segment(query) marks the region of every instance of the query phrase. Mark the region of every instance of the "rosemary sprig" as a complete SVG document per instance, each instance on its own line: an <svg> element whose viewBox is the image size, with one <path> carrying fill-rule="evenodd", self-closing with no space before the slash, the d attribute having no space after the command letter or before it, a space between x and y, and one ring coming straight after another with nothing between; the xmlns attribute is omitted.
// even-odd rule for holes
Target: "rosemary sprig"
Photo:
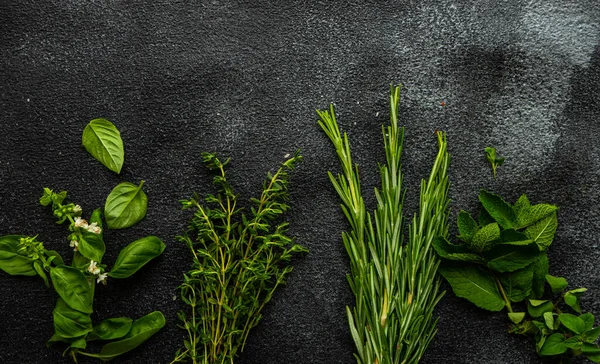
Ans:
<svg viewBox="0 0 600 364"><path fill-rule="evenodd" d="M440 281L436 274L439 262L432 249L432 241L438 236L448 237L448 183L447 171L450 157L446 150L446 136L437 131L438 152L428 181L421 181L420 208L409 226L408 243L403 245L404 225L402 210L405 191L402 187L401 155L403 150L404 128L398 128L399 87L391 87L390 100L390 125L382 128L386 158L386 164L379 167L381 176L381 190L375 189L377 207L373 215L367 213L362 196L358 168L352 160L349 140L347 134L341 135L333 109L318 112L320 119L319 124L334 145L342 167L342 174L335 176L329 171L329 177L342 202L341 207L351 227L351 231L342 233L343 243L350 257L351 272L347 279L356 298L355 308L346 307L351 333L357 350L355 356L359 364L417 363L436 333L437 319L433 319L433 310L443 294L439 293Z"/></svg>
<svg viewBox="0 0 600 364"><path fill-rule="evenodd" d="M260 198L253 198L250 217L246 216L238 206L238 199L227 179L225 168L229 161L221 162L214 154L204 153L203 160L208 167L216 172L213 181L218 190L218 195L207 195L203 201L197 196L181 201L184 209L190 208L195 211L186 233L177 238L189 248L193 261L191 270L184 274L184 282L179 287L182 301L190 306L187 314L180 311L179 317L187 334L184 344L185 349L180 349L172 363L181 362L190 359L192 363L233 363L235 358L243 349L250 331L262 317L260 313L279 285L285 283L285 278L292 270L291 259L295 254L308 251L305 247L293 243L293 239L287 236L288 222L277 222L289 207L286 203L288 196L288 174L302 158L298 153L283 163L275 174L268 174Z"/></svg>

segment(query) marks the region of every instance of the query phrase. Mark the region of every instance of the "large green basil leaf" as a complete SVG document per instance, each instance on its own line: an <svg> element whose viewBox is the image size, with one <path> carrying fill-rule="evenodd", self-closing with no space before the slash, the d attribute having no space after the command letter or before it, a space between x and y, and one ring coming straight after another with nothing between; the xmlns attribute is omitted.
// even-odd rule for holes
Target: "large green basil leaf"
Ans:
<svg viewBox="0 0 600 364"><path fill-rule="evenodd" d="M74 309L84 313L92 313L93 294L93 290L90 283L80 270L63 265L50 269L50 275L55 289L59 295L65 302L69 306Z"/></svg>
<svg viewBox="0 0 600 364"><path fill-rule="evenodd" d="M165 248L165 244L160 239L155 236L148 236L133 242L123 249L121 251L112 269L107 275L113 278L126 278L130 276L151 260L161 254Z"/></svg>
<svg viewBox="0 0 600 364"><path fill-rule="evenodd" d="M124 148L120 133L113 123L105 119L92 119L85 128L82 135L82 143L86 150L96 159L108 168L116 173L120 173L124 160Z"/></svg>
<svg viewBox="0 0 600 364"><path fill-rule="evenodd" d="M131 318L123 317L116 318L111 318L104 320L98 324L94 326L92 332L88 336L88 341L101 339L104 340L109 340L118 339L123 337L129 333L132 327L133 320Z"/></svg>
<svg viewBox="0 0 600 364"><path fill-rule="evenodd" d="M106 248L101 236L92 232L88 232L83 235L79 241L78 250L83 256L90 260L93 260L97 262L101 262L103 256Z"/></svg>
<svg viewBox="0 0 600 364"><path fill-rule="evenodd" d="M0 269L11 275L16 275L35 276L37 273L33 266L33 260L30 258L17 253L18 249L19 239L25 237L21 235L9 235L0 237Z"/></svg>
<svg viewBox="0 0 600 364"><path fill-rule="evenodd" d="M57 333L62 338L76 338L88 334L92 329L92 323L90 315L73 309L67 305L63 299L58 298L56 306L53 312L54 326L56 335Z"/></svg>
<svg viewBox="0 0 600 364"><path fill-rule="evenodd" d="M162 328L165 324L165 319L163 315L160 311L155 311L135 321L132 326L130 331L121 340L109 343L103 346L99 354L81 353L81 354L105 360L110 360L116 357L134 349L148 339Z"/></svg>
<svg viewBox="0 0 600 364"><path fill-rule="evenodd" d="M104 209L105 217L107 224L110 229L119 229L129 227L135 224L144 218L146 214L147 204L147 197L142 188L144 181L140 181L142 182L137 186L129 182L125 182L118 185L111 191L106 200Z"/></svg>

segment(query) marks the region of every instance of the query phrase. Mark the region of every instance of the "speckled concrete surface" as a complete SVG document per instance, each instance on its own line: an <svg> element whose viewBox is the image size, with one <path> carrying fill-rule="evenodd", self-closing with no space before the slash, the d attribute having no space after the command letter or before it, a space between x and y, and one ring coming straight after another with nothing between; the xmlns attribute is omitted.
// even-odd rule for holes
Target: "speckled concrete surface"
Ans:
<svg viewBox="0 0 600 364"><path fill-rule="evenodd" d="M367 192L378 184L376 162L384 160L379 126L386 121L389 83L404 84L400 113L406 132L407 211L415 211L419 179L426 176L435 154L434 129L446 130L453 159L450 173L453 216L460 209L475 210L478 189L488 188L514 201L523 192L533 201L559 204L559 229L550 253L552 274L565 276L573 286L589 287L583 306L600 315L599 241L600 237L600 107L600 3L594 0L568 1L291 1L4 1L0 4L0 235L16 233L34 234L65 255L70 251L63 230L37 203L42 186L65 190L88 211L103 204L105 196L118 182L144 180L149 200L148 216L138 226L122 231L106 231L107 261L113 261L121 247L143 235L158 234L168 245L162 257L128 281L112 281L96 295L96 319L123 315L138 317L158 308L166 314L168 326L139 349L113 363L169 363L183 335L176 327L179 303L172 298L188 260L185 250L172 239L184 228L186 215L179 210L177 201L195 192L211 192L210 179L198 156L205 150L232 157L231 175L238 192L245 196L258 193L264 173L275 168L285 155L301 147L305 160L292 179L291 233L312 252L298 262L287 286L277 292L238 363L245 364L354 363L344 309L353 299L345 279L349 264L339 235L347 227L325 172L339 168L332 148L316 124L315 110L335 102L341 127L349 133ZM481 311L448 293L438 306L439 332L422 363L541 363L530 342L506 334L505 316ZM0 362L5 363L68 363L58 350L43 346L53 332L51 314L56 297L37 280L0 274ZM121 175L115 175L90 158L79 144L84 124L95 117L107 117L121 129L127 158ZM494 144L507 159L494 181L483 157L483 147ZM373 206L371 193L366 202Z"/></svg>

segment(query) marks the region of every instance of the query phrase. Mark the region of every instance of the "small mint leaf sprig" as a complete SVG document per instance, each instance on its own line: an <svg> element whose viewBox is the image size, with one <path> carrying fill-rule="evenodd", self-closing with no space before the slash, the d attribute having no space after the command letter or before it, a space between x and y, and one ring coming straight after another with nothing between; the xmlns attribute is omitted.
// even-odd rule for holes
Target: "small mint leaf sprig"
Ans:
<svg viewBox="0 0 600 364"><path fill-rule="evenodd" d="M504 162L505 158L497 156L497 153L496 148L491 147L487 147L485 148L485 152L486 160L491 164L494 180L496 177L497 171L497 167L501 166Z"/></svg>

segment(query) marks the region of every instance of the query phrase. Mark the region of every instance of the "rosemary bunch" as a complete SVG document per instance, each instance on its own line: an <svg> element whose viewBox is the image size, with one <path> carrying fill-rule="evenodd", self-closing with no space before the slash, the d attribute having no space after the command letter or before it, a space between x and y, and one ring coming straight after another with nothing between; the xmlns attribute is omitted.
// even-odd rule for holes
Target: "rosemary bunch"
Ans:
<svg viewBox="0 0 600 364"><path fill-rule="evenodd" d="M218 190L217 195L207 195L203 201L197 196L181 201L184 209L194 209L194 214L185 234L177 238L189 248L193 261L191 269L184 276L184 282L179 287L181 298L189 307L188 313L180 312L179 317L187 334L184 344L185 349L178 350L173 363L189 360L193 363L233 363L236 357L243 349L250 331L261 320L261 310L271 298L275 290L292 270L291 259L296 253L307 252L305 247L293 243L293 239L287 236L288 223L278 221L289 207L286 203L288 196L288 174L302 158L298 153L283 163L275 174L268 174L260 198L252 198L251 216L246 216L238 206L238 199L227 179L225 168L229 161L221 162L214 154L204 153L203 160L209 169L216 171L213 181Z"/></svg>
<svg viewBox="0 0 600 364"><path fill-rule="evenodd" d="M347 279L356 298L354 309L347 308L347 312L351 334L357 350L355 357L360 364L417 363L435 335L437 319L433 319L433 310L443 294L439 293L440 281L436 275L439 262L432 248L432 241L439 236L448 237L448 184L447 170L449 163L449 155L446 150L446 136L437 131L438 151L428 182L422 179L419 210L409 226L408 242L403 245L404 225L402 210L405 191L402 187L401 155L403 150L404 128L398 128L399 87L391 87L390 102L390 113L391 125L382 127L387 164L379 166L381 177L381 189L375 189L377 207L372 216L367 211L362 197L358 167L353 163L348 136L340 133L333 108L318 112L320 119L319 124L334 145L341 164L343 174L335 176L329 171L329 177L342 202L342 209L352 229L342 234L343 243L350 257L351 272Z"/></svg>

